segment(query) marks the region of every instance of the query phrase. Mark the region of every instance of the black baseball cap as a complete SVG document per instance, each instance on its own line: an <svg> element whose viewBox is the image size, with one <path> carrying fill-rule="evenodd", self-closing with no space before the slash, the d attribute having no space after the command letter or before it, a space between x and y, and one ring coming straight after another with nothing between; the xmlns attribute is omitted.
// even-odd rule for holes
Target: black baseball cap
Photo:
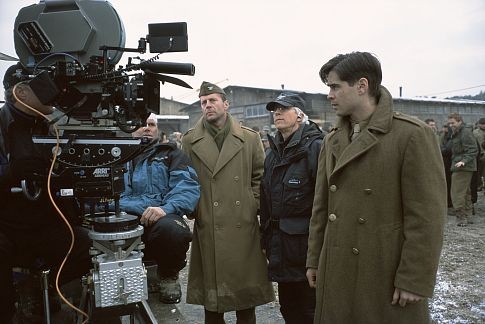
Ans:
<svg viewBox="0 0 485 324"><path fill-rule="evenodd" d="M292 107L296 107L302 110L304 109L305 104L305 100L295 93L286 92L282 92L284 93L279 94L277 98L266 105L266 109L269 111L274 111L277 106Z"/></svg>
<svg viewBox="0 0 485 324"><path fill-rule="evenodd" d="M3 85L5 90L6 90L13 87L18 83L27 80L28 76L28 74L23 67L19 61L17 64L11 66L6 70L3 81Z"/></svg>
<svg viewBox="0 0 485 324"><path fill-rule="evenodd" d="M28 81L29 86L38 98L41 103L45 105L50 104L56 99L60 92L57 86L48 74L48 73L45 69L33 77L26 70L19 62L18 63L9 67L4 75L3 84L5 90L12 88L17 84L23 81Z"/></svg>

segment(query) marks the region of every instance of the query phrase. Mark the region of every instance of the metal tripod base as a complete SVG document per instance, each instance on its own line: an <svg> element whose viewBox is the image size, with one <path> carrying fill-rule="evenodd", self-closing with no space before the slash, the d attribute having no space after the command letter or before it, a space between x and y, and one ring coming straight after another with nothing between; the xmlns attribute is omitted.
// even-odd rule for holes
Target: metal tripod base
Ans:
<svg viewBox="0 0 485 324"><path fill-rule="evenodd" d="M89 291L87 284L83 284L83 290L80 303L79 308L87 313L89 317L89 323L102 323L109 322L109 319L118 318L122 316L130 316L130 324L138 323L143 324L159 324L151 309L147 301L143 300L143 301L120 306L116 306L104 308L97 308L92 295ZM81 324L86 319L81 316L78 316L76 323Z"/></svg>

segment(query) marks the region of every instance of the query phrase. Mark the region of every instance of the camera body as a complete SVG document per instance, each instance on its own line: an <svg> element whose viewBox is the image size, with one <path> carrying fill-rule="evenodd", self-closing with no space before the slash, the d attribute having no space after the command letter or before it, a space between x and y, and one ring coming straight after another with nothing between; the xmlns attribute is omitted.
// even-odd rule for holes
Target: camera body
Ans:
<svg viewBox="0 0 485 324"><path fill-rule="evenodd" d="M187 24L183 22L173 23L156 23L148 25L149 34L140 39L136 48L125 48L125 30L119 15L107 0L42 0L38 3L22 8L16 18L14 28L15 48L24 69L24 76L43 103L55 106L68 118L56 119L56 124L62 135L57 152L58 167L54 170L59 176L58 183L73 183L72 192L84 197L89 195L86 191L89 187L98 188L86 175L96 173L99 168L110 168L121 165L138 154L144 148L141 139L134 139L127 135L142 126L150 113L159 114L160 92L160 83L169 82L188 87L187 83L166 74L194 75L195 69L191 63L159 62L160 53L188 51ZM148 45L151 52L157 55L144 61L138 57L130 57L126 66L116 66L125 52L146 53ZM35 137L34 142L52 151L58 141L51 137ZM112 190L103 190L101 199L116 197L120 192L119 177L114 177L111 182L119 184ZM109 170L107 174L117 174L116 170Z"/></svg>
<svg viewBox="0 0 485 324"><path fill-rule="evenodd" d="M63 135L59 138L51 136L35 136L32 141L44 149L56 154L56 161L52 186L58 197L76 197L82 207L81 216L90 223L90 238L94 241L91 250L93 268L87 281L96 307L108 307L140 302L148 298L146 275L142 260L144 244L140 241L144 229L139 225L137 216L122 214L119 209L119 197L124 188L123 177L124 163L141 153L148 143L128 135L144 124L150 113L159 113L160 83L168 82L190 88L184 81L164 74L194 75L195 69L191 63L159 62L160 53L188 51L186 22L148 24L149 34L140 39L136 48L125 48L125 35L123 23L115 10L108 1L100 0L40 0L40 3L21 8L15 21L14 32L15 47L23 69L23 79L27 80L43 104L55 106L62 114L53 120ZM145 54L147 46L155 56L146 60L136 57L130 57L126 66L116 66L125 52ZM96 204L114 202L115 212L96 212Z"/></svg>
<svg viewBox="0 0 485 324"><path fill-rule="evenodd" d="M14 36L15 48L21 63L30 76L35 78L47 71L57 90L57 95L43 104L53 104L70 117L69 129L80 133L112 130L108 127L115 127L127 133L131 132L143 124L149 113L159 114L160 82L174 81L169 77L157 73L194 75L195 70L192 64L157 62L160 53L188 51L187 23L160 23L148 25L149 34L144 38L140 38L137 48L125 48L125 32L123 24L116 11L109 2L100 0L44 0L39 3L22 8L19 12L14 24ZM116 66L124 52L146 53L148 43L151 53L159 54L151 59L129 58L127 67Z"/></svg>

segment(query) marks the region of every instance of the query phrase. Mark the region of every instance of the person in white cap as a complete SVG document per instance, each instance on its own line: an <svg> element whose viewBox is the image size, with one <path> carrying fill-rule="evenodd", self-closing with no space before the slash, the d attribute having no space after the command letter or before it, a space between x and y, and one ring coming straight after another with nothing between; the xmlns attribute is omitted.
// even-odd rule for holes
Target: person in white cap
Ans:
<svg viewBox="0 0 485 324"><path fill-rule="evenodd" d="M158 273L161 278L159 290L159 298L161 302L169 304L180 302L182 294L178 276L179 271L186 266L186 255L191 239L191 231L182 216L193 212L200 196L200 189L195 170L191 167L188 157L173 143L159 143L159 134L156 115L152 113L147 119L145 125L133 133L133 137L143 137L152 143L141 154L127 164L127 173L125 173L125 189L120 198L120 210L140 217L140 222L146 227L142 239L146 246L144 260L154 260L158 265Z"/></svg>
<svg viewBox="0 0 485 324"><path fill-rule="evenodd" d="M309 222L311 217L318 160L323 134L317 124L308 120L308 116L303 112L305 100L295 93L283 92L275 100L268 103L266 108L273 113L274 123L277 131L274 137L268 136L270 147L265 160L263 178L261 188L260 219L262 236L261 240L268 262L268 272L269 280L278 283L278 293L280 305L280 310L286 323L290 324L313 323L315 304L315 290L308 285L306 274L306 259Z"/></svg>

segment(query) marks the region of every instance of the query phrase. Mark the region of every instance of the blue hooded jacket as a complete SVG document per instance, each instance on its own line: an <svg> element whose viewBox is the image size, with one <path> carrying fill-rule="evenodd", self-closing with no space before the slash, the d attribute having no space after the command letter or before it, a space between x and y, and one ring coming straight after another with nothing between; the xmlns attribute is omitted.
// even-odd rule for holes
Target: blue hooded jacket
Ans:
<svg viewBox="0 0 485 324"><path fill-rule="evenodd" d="M145 153L131 161L127 165L128 172L125 173L125 191L121 194L120 203L120 210L131 214L141 216L147 207L160 207L168 214L187 215L194 211L200 196L200 188L195 170L190 165L190 160L175 144L169 143L162 144L157 144L148 148Z"/></svg>

